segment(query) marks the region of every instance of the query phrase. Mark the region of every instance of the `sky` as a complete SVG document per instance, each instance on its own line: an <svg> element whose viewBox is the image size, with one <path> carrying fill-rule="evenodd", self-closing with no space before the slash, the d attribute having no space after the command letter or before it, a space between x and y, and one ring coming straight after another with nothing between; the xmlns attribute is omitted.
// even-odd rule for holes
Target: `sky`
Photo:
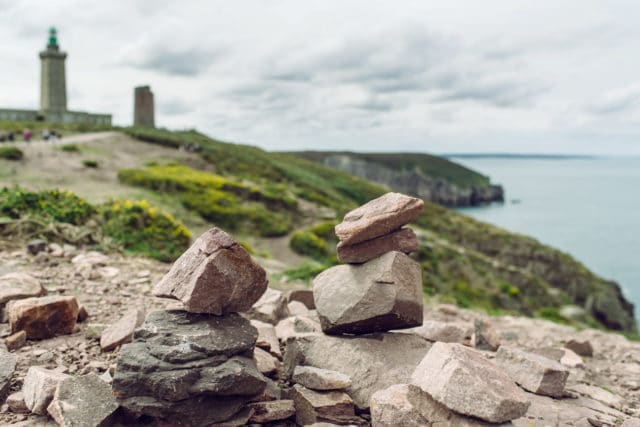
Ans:
<svg viewBox="0 0 640 427"><path fill-rule="evenodd" d="M114 125L131 125L133 113L133 87L148 84L155 94L157 126L175 129L195 128L222 140L256 145L271 150L333 150L453 153L560 153L640 155L640 2L617 0L501 0L395 0L237 0L233 1L103 0L0 0L0 107L35 109L39 104L39 51L45 47L49 26L58 27L60 48L67 52L68 109L113 114Z"/></svg>

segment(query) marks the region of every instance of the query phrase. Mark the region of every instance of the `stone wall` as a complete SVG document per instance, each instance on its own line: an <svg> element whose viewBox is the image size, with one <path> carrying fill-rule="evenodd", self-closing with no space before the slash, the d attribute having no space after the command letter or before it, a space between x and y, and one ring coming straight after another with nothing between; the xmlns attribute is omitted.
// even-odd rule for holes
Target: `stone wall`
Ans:
<svg viewBox="0 0 640 427"><path fill-rule="evenodd" d="M111 126L112 115L107 114L95 114L84 112L73 111L51 112L44 112L36 110L4 109L0 109L0 120L11 121L44 121L62 123L83 123Z"/></svg>

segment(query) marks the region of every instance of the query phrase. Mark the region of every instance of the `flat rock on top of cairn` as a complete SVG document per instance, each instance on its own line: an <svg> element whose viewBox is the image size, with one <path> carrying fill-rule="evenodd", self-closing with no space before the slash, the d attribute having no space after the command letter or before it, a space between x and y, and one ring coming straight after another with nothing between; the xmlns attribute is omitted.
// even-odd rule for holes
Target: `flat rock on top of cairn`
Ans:
<svg viewBox="0 0 640 427"><path fill-rule="evenodd" d="M196 313L208 313L218 315L249 310L267 289L266 271L253 261L246 250L224 231L218 228L212 228L200 236L193 244L174 264L171 269L155 287L153 291L154 296L173 298L183 301L185 310Z"/></svg>
<svg viewBox="0 0 640 427"><path fill-rule="evenodd" d="M399 193L390 192L361 206L346 214L342 223L336 225L335 232L340 241L350 245L384 235L412 221L418 217L424 207L424 203L421 199L404 195Z"/></svg>
<svg viewBox="0 0 640 427"><path fill-rule="evenodd" d="M339 265L326 270L317 276L313 282L314 299L323 332L330 334L362 334L414 327L422 324L423 318L422 275L420 265L402 252L389 252L362 265Z"/></svg>

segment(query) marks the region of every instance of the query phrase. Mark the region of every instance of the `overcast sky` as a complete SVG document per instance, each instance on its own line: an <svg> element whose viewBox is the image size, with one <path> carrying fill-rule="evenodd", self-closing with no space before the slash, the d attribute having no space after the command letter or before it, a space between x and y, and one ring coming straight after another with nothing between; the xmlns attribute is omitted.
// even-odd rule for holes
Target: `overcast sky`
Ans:
<svg viewBox="0 0 640 427"><path fill-rule="evenodd" d="M171 128L195 128L220 139L257 145L272 150L295 149L343 149L365 151L602 153L607 154L640 154L640 3L634 0L576 1L506 0L501 1L407 0L386 1L358 0L112 1L96 0L56 1L0 0L0 107L35 108L39 105L39 51L45 47L49 25L58 27L60 47L68 52L67 67L68 108L113 114L115 124L128 125L132 122L133 86L149 83L156 97L156 124Z"/></svg>

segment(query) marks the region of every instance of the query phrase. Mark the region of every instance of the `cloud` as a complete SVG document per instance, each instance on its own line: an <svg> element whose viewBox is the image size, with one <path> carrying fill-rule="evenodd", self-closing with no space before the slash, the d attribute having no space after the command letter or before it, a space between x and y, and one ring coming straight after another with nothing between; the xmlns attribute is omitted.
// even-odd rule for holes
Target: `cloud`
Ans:
<svg viewBox="0 0 640 427"><path fill-rule="evenodd" d="M640 83L631 85L627 87L616 89L609 92L587 104L586 109L589 112L596 115L606 115L621 114L631 112L637 112L640 107Z"/></svg>
<svg viewBox="0 0 640 427"><path fill-rule="evenodd" d="M135 53L128 54L122 62L135 68L153 71L172 76L184 76L191 77L198 76L205 72L209 67L220 59L223 53L221 49L215 49L199 47L171 48L164 45L157 45L148 47L135 49Z"/></svg>

